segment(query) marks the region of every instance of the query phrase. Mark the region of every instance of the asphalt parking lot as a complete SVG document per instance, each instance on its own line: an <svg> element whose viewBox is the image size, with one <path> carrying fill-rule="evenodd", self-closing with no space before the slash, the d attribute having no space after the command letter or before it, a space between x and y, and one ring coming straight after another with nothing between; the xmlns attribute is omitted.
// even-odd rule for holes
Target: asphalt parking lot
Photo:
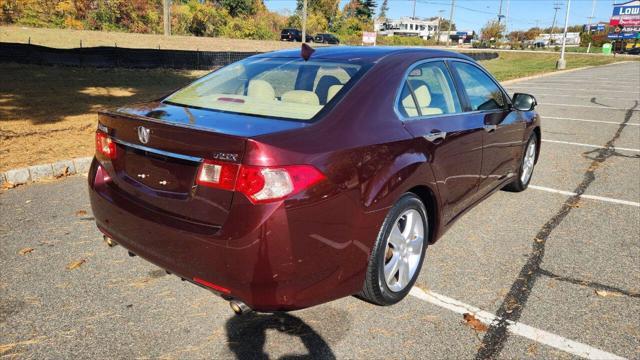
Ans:
<svg viewBox="0 0 640 360"><path fill-rule="evenodd" d="M226 302L205 290L181 281L139 258L129 258L124 248L107 248L93 222L86 191L86 177L78 176L20 187L0 193L0 358L233 358L285 358L308 357L337 358L432 358L436 359L503 358L640 358L640 85L640 62L597 67L509 84L510 92L529 92L537 97L543 121L542 151L529 190L522 193L499 192L464 216L438 243L427 249L427 258L415 288L403 302L391 307L376 307L352 297L304 310L285 314L252 314L235 317ZM472 326L462 318L468 312L489 326Z"/></svg>

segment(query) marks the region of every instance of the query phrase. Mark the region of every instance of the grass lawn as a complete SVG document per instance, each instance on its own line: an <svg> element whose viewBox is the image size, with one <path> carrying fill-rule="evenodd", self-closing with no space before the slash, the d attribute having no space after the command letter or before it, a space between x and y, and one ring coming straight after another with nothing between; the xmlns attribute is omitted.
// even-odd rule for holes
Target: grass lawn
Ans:
<svg viewBox="0 0 640 360"><path fill-rule="evenodd" d="M93 134L97 121L96 111L102 107L117 106L133 102L154 99L184 85L207 72L200 71L100 69L9 64L0 64L0 171L76 157L91 155L94 151ZM482 62L500 81L554 70L558 54L500 52L500 58ZM623 59L619 58L571 54L566 56L568 68L604 64Z"/></svg>
<svg viewBox="0 0 640 360"><path fill-rule="evenodd" d="M555 71L556 62L559 58L559 54L547 53L523 52L510 51L508 52L499 52L500 56L496 59L481 62L497 79L501 81L538 74L551 72ZM628 56L620 57L579 54L566 54L567 69L589 66L603 65L619 61L640 60L640 57L632 57Z"/></svg>
<svg viewBox="0 0 640 360"><path fill-rule="evenodd" d="M256 40L219 38L188 36L176 36L166 37L162 35L150 34L141 34L118 32L108 32L81 30L33 28L14 26L0 26L0 42L29 43L29 37L32 44L58 48L78 48L82 40L82 47L114 46L132 48L153 48L185 50L220 51L256 51L263 52L294 47L298 45L289 42Z"/></svg>

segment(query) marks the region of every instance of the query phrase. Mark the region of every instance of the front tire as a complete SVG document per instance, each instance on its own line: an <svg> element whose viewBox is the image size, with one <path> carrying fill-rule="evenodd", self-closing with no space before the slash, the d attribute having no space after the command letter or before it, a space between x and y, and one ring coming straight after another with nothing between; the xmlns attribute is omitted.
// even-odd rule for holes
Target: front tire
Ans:
<svg viewBox="0 0 640 360"><path fill-rule="evenodd" d="M526 190L528 188L534 169L536 160L537 148L537 136L534 132L530 137L525 148L521 161L517 177L513 182L507 185L504 189L508 191L519 192Z"/></svg>
<svg viewBox="0 0 640 360"><path fill-rule="evenodd" d="M425 207L421 200L413 193L407 193L402 196L389 212L384 221L370 257L364 287L358 295L364 300L382 306L392 305L400 301L407 295L417 279L424 259L428 237L428 219Z"/></svg>

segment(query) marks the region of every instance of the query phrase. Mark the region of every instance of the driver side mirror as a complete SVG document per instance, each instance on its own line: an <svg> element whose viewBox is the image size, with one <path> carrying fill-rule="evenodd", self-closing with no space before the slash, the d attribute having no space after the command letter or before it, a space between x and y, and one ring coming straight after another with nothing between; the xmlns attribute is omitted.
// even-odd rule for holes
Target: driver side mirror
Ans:
<svg viewBox="0 0 640 360"><path fill-rule="evenodd" d="M530 111L534 110L535 106L537 105L537 101L534 96L528 94L520 93L514 93L512 101L513 106L516 110L523 111Z"/></svg>

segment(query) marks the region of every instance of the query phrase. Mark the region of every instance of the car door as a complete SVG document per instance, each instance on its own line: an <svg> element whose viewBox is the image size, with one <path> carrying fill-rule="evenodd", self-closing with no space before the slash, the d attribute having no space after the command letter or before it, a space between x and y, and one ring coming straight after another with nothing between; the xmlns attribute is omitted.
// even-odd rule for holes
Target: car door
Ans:
<svg viewBox="0 0 640 360"><path fill-rule="evenodd" d="M517 169L523 146L523 136L526 124L521 114L513 110L506 94L492 77L476 64L470 62L452 61L451 63L460 86L463 90L465 101L469 107L470 112L468 116L482 122L484 127L483 140L483 156L481 176L478 192L481 196L495 189L517 173Z"/></svg>
<svg viewBox="0 0 640 360"><path fill-rule="evenodd" d="M479 117L467 117L463 112L463 106L446 63L441 60L430 60L414 64L409 70L403 83L403 88L398 98L396 108L406 128L415 138L419 144L419 148L427 154L436 179L443 210L442 214L445 224L449 222L473 203L479 182L482 158L483 121Z"/></svg>

